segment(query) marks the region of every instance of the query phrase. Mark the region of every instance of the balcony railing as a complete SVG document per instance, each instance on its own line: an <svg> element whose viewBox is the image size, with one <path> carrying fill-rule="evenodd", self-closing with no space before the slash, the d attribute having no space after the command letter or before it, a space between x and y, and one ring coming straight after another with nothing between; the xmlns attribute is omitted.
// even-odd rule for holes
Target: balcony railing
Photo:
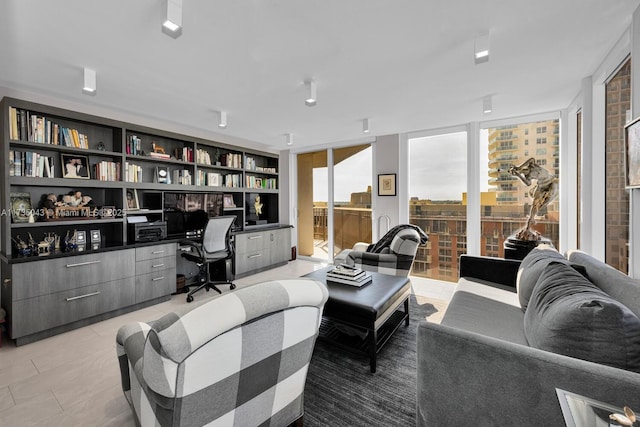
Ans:
<svg viewBox="0 0 640 427"><path fill-rule="evenodd" d="M343 207L336 207L334 210L334 244L337 253L342 249L352 248L355 243L360 242L371 242L372 236L371 209L367 208ZM314 240L321 241L328 241L328 207L313 207L314 223Z"/></svg>

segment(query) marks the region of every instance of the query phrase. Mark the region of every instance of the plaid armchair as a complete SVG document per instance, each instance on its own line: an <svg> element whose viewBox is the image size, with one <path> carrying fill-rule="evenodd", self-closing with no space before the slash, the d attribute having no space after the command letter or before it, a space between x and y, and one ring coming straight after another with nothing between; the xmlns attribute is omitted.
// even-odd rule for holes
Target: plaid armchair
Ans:
<svg viewBox="0 0 640 427"><path fill-rule="evenodd" d="M428 237L423 230L416 226L408 224L402 224L392 228L376 244L356 243L352 249L348 249L339 253L334 260L334 264L344 263L355 266L364 270L386 274L407 277L411 269L419 245L424 245L428 241Z"/></svg>
<svg viewBox="0 0 640 427"><path fill-rule="evenodd" d="M226 293L216 298L184 306L150 323L137 322L124 325L119 329L116 339L123 391L140 426L195 426L210 425L229 426L287 426L303 416L303 393L308 368L328 293L324 284L308 279L289 279L261 283Z"/></svg>

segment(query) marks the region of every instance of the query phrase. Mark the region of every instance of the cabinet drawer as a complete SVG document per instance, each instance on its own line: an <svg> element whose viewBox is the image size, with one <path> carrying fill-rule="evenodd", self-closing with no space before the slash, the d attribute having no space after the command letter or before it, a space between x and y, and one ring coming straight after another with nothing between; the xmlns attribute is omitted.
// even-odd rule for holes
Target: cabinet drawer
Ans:
<svg viewBox="0 0 640 427"><path fill-rule="evenodd" d="M257 232L255 233L249 233L239 234L235 236L235 243L236 253L243 254L251 252L255 252L265 248L268 244L268 234L261 232Z"/></svg>
<svg viewBox="0 0 640 427"><path fill-rule="evenodd" d="M176 269L176 259L175 255L173 256L147 260L136 262L136 275L146 274L151 272L160 271L168 269Z"/></svg>
<svg viewBox="0 0 640 427"><path fill-rule="evenodd" d="M152 299L163 296L169 295L176 290L176 272L175 268L159 271L158 271L136 276L135 283L135 299L136 303Z"/></svg>
<svg viewBox="0 0 640 427"><path fill-rule="evenodd" d="M135 281L133 277L122 279L32 298L24 299L13 303L12 338L20 337L90 317L134 304L135 294Z"/></svg>
<svg viewBox="0 0 640 427"><path fill-rule="evenodd" d="M165 244L155 245L149 246L139 247L135 249L135 257L136 261L146 260L158 258L171 256L175 256L176 252L176 243L169 243Z"/></svg>
<svg viewBox="0 0 640 427"><path fill-rule="evenodd" d="M236 253L236 274L242 274L254 270L262 268L270 264L270 259L269 254L267 250L259 250L257 251L253 251L249 253L240 254Z"/></svg>
<svg viewBox="0 0 640 427"><path fill-rule="evenodd" d="M14 301L73 289L95 284L134 276L135 272L134 253L133 249L126 250L82 255L12 265L12 293Z"/></svg>

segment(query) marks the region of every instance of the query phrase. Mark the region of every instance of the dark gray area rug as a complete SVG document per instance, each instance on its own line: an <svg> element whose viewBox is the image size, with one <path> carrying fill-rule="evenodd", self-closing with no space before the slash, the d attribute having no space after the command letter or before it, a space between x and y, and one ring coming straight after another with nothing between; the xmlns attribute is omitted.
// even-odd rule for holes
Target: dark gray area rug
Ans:
<svg viewBox="0 0 640 427"><path fill-rule="evenodd" d="M416 372L416 328L420 321L443 310L445 305L422 297L411 295L410 300L410 324L406 328L403 323L377 355L377 373L370 373L368 357L343 350L321 340L317 341L311 361L306 383L304 399L304 427L325 426L415 426Z"/></svg>

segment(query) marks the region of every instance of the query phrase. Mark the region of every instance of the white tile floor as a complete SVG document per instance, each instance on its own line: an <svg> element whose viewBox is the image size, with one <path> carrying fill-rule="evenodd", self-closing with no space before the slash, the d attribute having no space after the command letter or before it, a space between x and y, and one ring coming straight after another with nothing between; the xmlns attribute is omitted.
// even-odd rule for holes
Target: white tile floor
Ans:
<svg viewBox="0 0 640 427"><path fill-rule="evenodd" d="M115 347L116 330L127 321L146 321L155 319L185 303L185 294L178 294L169 301L23 346L17 347L5 336L0 351L0 426L65 426L135 426L130 409L122 393ZM296 260L288 265L234 281L239 287L272 279L301 276L325 265L305 260ZM413 291L418 295L440 300L448 301L453 291L452 283L412 277ZM195 295L196 300L215 296L212 290L208 295L204 291Z"/></svg>

